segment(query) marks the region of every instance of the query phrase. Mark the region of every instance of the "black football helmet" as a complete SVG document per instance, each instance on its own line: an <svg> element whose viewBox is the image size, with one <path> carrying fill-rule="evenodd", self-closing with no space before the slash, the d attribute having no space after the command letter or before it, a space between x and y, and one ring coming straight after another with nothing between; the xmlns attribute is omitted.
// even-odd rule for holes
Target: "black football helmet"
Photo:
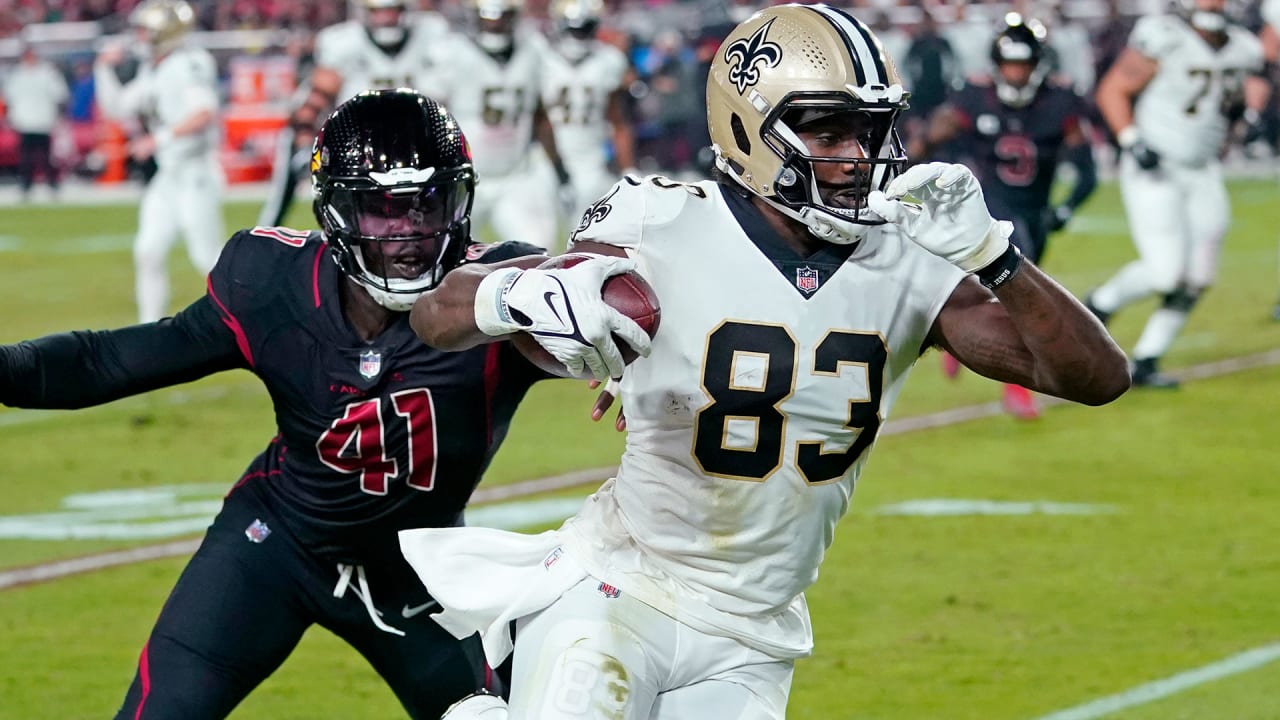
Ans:
<svg viewBox="0 0 1280 720"><path fill-rule="evenodd" d="M1047 32L1043 24L1033 19L1025 19L1019 13L1008 13L1005 18L1005 27L996 35L991 47L991 58L996 67L994 78L999 100L1008 107L1021 108L1032 102L1051 69L1046 44ZM1001 71L1001 66L1007 63L1025 63L1030 65L1030 72L1025 84L1015 84L1008 81Z"/></svg>
<svg viewBox="0 0 1280 720"><path fill-rule="evenodd" d="M379 304L394 311L407 311L418 297L437 284L444 275L461 262L470 233L470 214L475 182L469 146L456 121L443 106L414 90L398 89L363 92L342 104L328 117L315 139L311 163L314 214L343 273L364 287Z"/></svg>

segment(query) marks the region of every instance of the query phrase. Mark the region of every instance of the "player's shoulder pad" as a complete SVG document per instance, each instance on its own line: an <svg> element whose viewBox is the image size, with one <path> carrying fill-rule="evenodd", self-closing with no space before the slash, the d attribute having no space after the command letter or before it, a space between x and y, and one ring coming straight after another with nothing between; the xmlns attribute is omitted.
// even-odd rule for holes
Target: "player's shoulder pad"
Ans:
<svg viewBox="0 0 1280 720"><path fill-rule="evenodd" d="M482 243L473 243L467 246L462 264L490 264L527 256L541 255L547 253L544 249L533 244L517 241L508 241L494 244Z"/></svg>
<svg viewBox="0 0 1280 720"><path fill-rule="evenodd" d="M317 260L316 254L325 243L321 232L277 227L255 227L236 232L226 243L213 270L209 273L208 282L211 292L226 306L243 306L247 299L274 296L290 278L304 277L309 287Z"/></svg>
<svg viewBox="0 0 1280 720"><path fill-rule="evenodd" d="M666 224L677 217L689 201L704 200L710 196L705 183L692 184L680 182L658 175L643 177L628 175L613 186L607 194L587 208L580 222L570 237L570 245L578 242L589 241L629 248L639 247L645 228Z"/></svg>
<svg viewBox="0 0 1280 720"><path fill-rule="evenodd" d="M1144 56L1158 60L1171 54L1179 48L1187 36L1185 29L1186 24L1181 18L1168 14L1148 15L1139 18L1130 34L1129 45Z"/></svg>
<svg viewBox="0 0 1280 720"><path fill-rule="evenodd" d="M1265 60L1263 44L1260 38L1243 27L1235 24L1228 26L1228 45L1235 45L1243 58L1251 65L1251 69L1260 70Z"/></svg>
<svg viewBox="0 0 1280 720"><path fill-rule="evenodd" d="M446 19L436 11L422 11L414 14L409 22L414 34L436 38L442 37L449 31L449 25Z"/></svg>

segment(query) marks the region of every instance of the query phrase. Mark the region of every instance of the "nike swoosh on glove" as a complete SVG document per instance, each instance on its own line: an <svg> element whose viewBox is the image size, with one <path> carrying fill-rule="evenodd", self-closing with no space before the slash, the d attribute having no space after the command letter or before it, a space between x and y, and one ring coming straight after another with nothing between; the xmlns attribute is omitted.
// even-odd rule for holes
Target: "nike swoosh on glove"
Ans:
<svg viewBox="0 0 1280 720"><path fill-rule="evenodd" d="M604 381L621 376L625 367L622 355L613 338L615 333L641 356L649 356L651 341L647 333L634 321L607 304L603 299L601 289L606 279L635 269L634 261L622 257L598 256L570 267L549 270L509 268L495 271L483 280L477 290L474 308L476 325L485 334L499 336L522 331L528 333L574 376L581 376L585 368L598 380Z"/></svg>
<svg viewBox="0 0 1280 720"><path fill-rule="evenodd" d="M929 163L912 167L893 180L884 191L873 191L868 198L868 207L901 230L908 238L927 250L968 272L975 272L996 260L1008 249L1013 227L1010 222L993 220L987 209L980 185L970 170L964 165L945 163Z"/></svg>

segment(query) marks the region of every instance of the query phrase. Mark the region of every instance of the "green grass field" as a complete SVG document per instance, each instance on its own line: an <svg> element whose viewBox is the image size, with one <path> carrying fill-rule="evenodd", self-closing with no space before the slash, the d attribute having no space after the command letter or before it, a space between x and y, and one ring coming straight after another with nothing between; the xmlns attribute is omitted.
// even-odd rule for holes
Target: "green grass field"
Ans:
<svg viewBox="0 0 1280 720"><path fill-rule="evenodd" d="M1000 417L882 437L810 600L817 639L816 655L798 664L789 718L1035 720L1264 647L1263 660L1230 660L1221 679L1203 683L1174 679L1155 700L1062 713L1053 720L1192 718L1271 720L1280 718L1280 662L1267 663L1280 644L1280 444L1277 440L1280 367L1268 367L1192 382L1176 393L1132 392L1107 408L1054 407L1036 424ZM3 500L0 504L0 570L200 534L196 528L217 508L213 501L274 433L269 401L251 374L235 373L73 414L0 410ZM147 562L0 591L0 718L102 718L113 713L133 673L138 651L184 559ZM134 320L129 249L133 207L67 207L0 210L0 343L66 329L114 327ZM1166 363L1173 369L1280 348L1280 324L1268 319L1276 292L1280 194L1274 181L1242 181L1231 185L1236 221L1227 243L1219 283L1198 309ZM279 672L244 703L234 718L400 718L399 706L358 654L316 629ZM523 407L486 483L487 487L614 463L622 447L621 436L586 419L593 393L577 382L544 383ZM1081 294L1133 256L1114 187L1104 186L1067 235L1056 236L1045 268ZM922 359L891 421L995 400L998 386L970 375L947 383L933 354ZM106 491L172 487L189 503L141 518L126 515ZM988 501L1006 513L927 515L893 512L904 503L923 500ZM179 249L173 256L175 311L204 288ZM1126 348L1136 340L1150 303L1120 314L1112 329ZM257 207L228 205L228 227L249 224ZM1013 512L1029 503L1064 503L1076 513ZM180 516L188 524L173 537L159 523Z"/></svg>

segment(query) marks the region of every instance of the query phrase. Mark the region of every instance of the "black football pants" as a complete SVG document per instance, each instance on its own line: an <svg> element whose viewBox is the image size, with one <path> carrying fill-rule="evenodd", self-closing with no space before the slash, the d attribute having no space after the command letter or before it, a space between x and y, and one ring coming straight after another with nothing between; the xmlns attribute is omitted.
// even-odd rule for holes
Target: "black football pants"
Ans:
<svg viewBox="0 0 1280 720"><path fill-rule="evenodd" d="M336 565L305 552L256 494L252 482L233 490L170 595L140 656L139 666L116 720L196 720L222 718L286 659L311 624L319 624L346 641L366 658L389 685L413 719L436 720L452 703L485 685L497 690L484 663L477 635L460 643L430 619L429 595L409 566L399 554L365 567L368 589L384 622L407 633L402 637L376 628L358 594L356 577L341 599L333 596L340 575ZM254 543L248 532L257 520L271 531L264 538L260 525L254 533L262 541ZM317 683L339 682L338 678L314 678Z"/></svg>

